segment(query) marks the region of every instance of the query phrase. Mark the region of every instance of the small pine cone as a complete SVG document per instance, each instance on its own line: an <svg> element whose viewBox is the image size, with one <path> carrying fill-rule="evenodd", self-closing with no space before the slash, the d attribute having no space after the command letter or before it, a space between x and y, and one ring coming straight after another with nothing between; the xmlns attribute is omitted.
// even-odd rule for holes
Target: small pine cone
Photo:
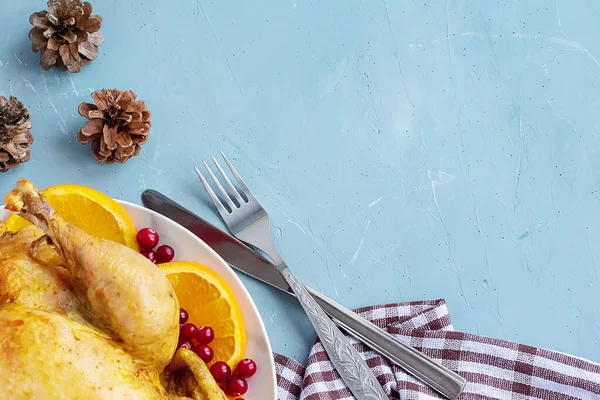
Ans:
<svg viewBox="0 0 600 400"><path fill-rule="evenodd" d="M90 3L79 0L48 0L48 11L40 11L30 15L30 23L34 26L29 33L29 37L32 42L32 51L41 53L40 65L46 70L54 66L63 71L78 72L85 66L89 64L98 57L98 47L103 41L103 36L99 30L102 24L102 17L92 14L92 7Z"/></svg>
<svg viewBox="0 0 600 400"><path fill-rule="evenodd" d="M151 127L150 114L144 101L136 101L136 94L128 89L124 91L104 89L91 94L95 104L81 103L78 110L80 115L91 120L82 127L78 134L78 141L83 144L92 141L92 152L95 159L99 162L109 164L116 162L123 163L130 158L139 154L143 144L147 142L149 132Z"/></svg>
<svg viewBox="0 0 600 400"><path fill-rule="evenodd" d="M31 126L30 117L28 111L22 103L12 96L8 99L0 95L0 172L5 172L30 160L30 146L34 140L30 130Z"/></svg>

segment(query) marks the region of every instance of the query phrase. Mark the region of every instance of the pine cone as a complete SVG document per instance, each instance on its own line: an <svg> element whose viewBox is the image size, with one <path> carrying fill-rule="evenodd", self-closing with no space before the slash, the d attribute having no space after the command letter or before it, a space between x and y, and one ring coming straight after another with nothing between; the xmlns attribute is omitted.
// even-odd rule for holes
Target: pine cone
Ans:
<svg viewBox="0 0 600 400"><path fill-rule="evenodd" d="M22 103L12 96L8 99L0 95L0 172L5 172L12 168L16 167L21 163L29 161L30 157L30 146L34 140L29 130L31 126L30 118L27 110Z"/></svg>
<svg viewBox="0 0 600 400"><path fill-rule="evenodd" d="M91 15L92 7L90 3L79 0L48 0L48 11L42 11L31 14L30 23L34 26L29 33L29 37L32 42L32 50L41 54L40 65L46 70L54 66L63 71L79 72L82 67L89 64L98 57L98 47L103 41L103 37L100 31L102 20L101 16Z"/></svg>
<svg viewBox="0 0 600 400"><path fill-rule="evenodd" d="M99 162L110 164L116 162L123 163L130 158L139 154L142 144L146 143L151 126L150 119L151 115L144 101L135 101L137 95L132 91L128 90L124 91L104 89L91 94L95 104L81 103L78 110L80 115L91 120L78 132L78 141L83 144L92 141L92 152L95 159Z"/></svg>

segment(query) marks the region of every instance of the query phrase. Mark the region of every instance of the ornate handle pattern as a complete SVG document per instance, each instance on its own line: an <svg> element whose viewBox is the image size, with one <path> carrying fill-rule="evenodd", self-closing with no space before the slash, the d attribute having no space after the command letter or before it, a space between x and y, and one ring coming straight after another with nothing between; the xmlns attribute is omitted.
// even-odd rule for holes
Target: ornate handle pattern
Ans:
<svg viewBox="0 0 600 400"><path fill-rule="evenodd" d="M358 400L389 400L383 389L361 356L313 298L301 282L296 278L287 265L284 263L278 266L283 276L291 287L315 329L332 363L349 389Z"/></svg>

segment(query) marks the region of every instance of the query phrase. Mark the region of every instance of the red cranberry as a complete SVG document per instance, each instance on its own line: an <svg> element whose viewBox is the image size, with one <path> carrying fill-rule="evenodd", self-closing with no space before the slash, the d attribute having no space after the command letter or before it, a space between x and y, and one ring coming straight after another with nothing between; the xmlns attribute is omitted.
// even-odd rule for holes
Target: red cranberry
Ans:
<svg viewBox="0 0 600 400"><path fill-rule="evenodd" d="M156 255L154 251L150 250L146 251L147 250L145 250L140 253L152 262L156 264Z"/></svg>
<svg viewBox="0 0 600 400"><path fill-rule="evenodd" d="M216 382L221 383L227 381L231 374L231 370L230 366L226 363L222 361L218 361L210 367L210 371Z"/></svg>
<svg viewBox="0 0 600 400"><path fill-rule="evenodd" d="M139 245L142 249L147 250L153 249L159 242L159 237L158 233L154 230L150 228L142 228L137 234L136 238Z"/></svg>
<svg viewBox="0 0 600 400"><path fill-rule="evenodd" d="M249 378L253 376L256 372L257 371L257 367L256 363L252 360L247 358L241 360L238 364L235 373L244 378Z"/></svg>
<svg viewBox="0 0 600 400"><path fill-rule="evenodd" d="M192 349L192 345L191 342L185 339L180 339L178 343L178 344L177 348L181 348Z"/></svg>
<svg viewBox="0 0 600 400"><path fill-rule="evenodd" d="M202 326L197 329L194 339L195 338L199 343L204 344L208 344L213 341L215 334L214 335L214 331L211 327L203 326Z"/></svg>
<svg viewBox="0 0 600 400"><path fill-rule="evenodd" d="M209 363L214 357L214 353L211 347L208 346L204 344L200 344L198 345L193 347L193 351L206 363Z"/></svg>
<svg viewBox="0 0 600 400"><path fill-rule="evenodd" d="M247 381L243 378L236 375L232 375L228 381L226 387L226 394L231 396L242 395L246 393L248 389L248 385Z"/></svg>
<svg viewBox="0 0 600 400"><path fill-rule="evenodd" d="M187 311L185 309L181 308L180 309L179 322L181 326L181 324L185 324L188 320L189 319L189 315Z"/></svg>
<svg viewBox="0 0 600 400"><path fill-rule="evenodd" d="M162 263L166 263L172 261L175 255L174 249L170 246L166 245L160 245L156 250L156 256L158 264Z"/></svg>
<svg viewBox="0 0 600 400"><path fill-rule="evenodd" d="M197 331L197 327L193 324L191 323L187 323L180 327L180 336L188 340L189 340L193 339Z"/></svg>

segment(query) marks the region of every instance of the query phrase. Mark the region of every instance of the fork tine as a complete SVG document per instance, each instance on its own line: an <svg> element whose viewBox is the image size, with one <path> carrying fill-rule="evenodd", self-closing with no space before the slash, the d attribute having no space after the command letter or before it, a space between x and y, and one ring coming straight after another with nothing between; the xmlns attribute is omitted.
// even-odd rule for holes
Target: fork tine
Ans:
<svg viewBox="0 0 600 400"><path fill-rule="evenodd" d="M240 205L244 202L245 202L238 191L232 183L227 175L220 165L217 160L214 156L211 156L212 159L217 168L224 179L229 189L229 193L233 195Z"/></svg>
<svg viewBox="0 0 600 400"><path fill-rule="evenodd" d="M220 151L221 154L237 181L244 194L248 200L252 199L256 200L254 196L249 189L241 177L228 159L223 152L224 151Z"/></svg>
<svg viewBox="0 0 600 400"><path fill-rule="evenodd" d="M195 170L202 183L214 204L217 209L221 215L225 215L230 213L224 206L220 199L216 195L211 187L198 168L194 167Z"/></svg>
<svg viewBox="0 0 600 400"><path fill-rule="evenodd" d="M210 176L214 183L217 187L225 201L225 203L229 206L231 211L233 212L233 210L237 208L230 197L227 193L222 186L220 182L214 174L208 164L207 164L204 160L203 163Z"/></svg>

